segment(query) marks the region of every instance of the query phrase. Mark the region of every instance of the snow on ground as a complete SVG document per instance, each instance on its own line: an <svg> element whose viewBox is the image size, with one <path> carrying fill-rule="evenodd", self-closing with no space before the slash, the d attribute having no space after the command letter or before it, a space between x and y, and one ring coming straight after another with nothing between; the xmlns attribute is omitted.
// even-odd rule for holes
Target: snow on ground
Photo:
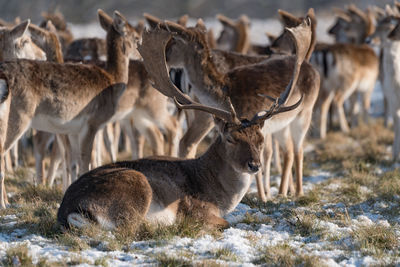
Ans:
<svg viewBox="0 0 400 267"><path fill-rule="evenodd" d="M103 244L77 252L71 252L68 247L59 245L53 240L47 239L37 235L27 234L25 229L14 229L10 234L0 233L0 260L4 257L6 252L9 248L26 244L34 264L44 257L49 265L53 262L67 262L76 259L86 263L79 266L90 266L97 260L103 259L110 266L130 266L134 265L147 266L157 265L156 256L164 254L174 258L183 258L190 262L203 262L210 259L216 259L216 263L234 266L253 266L268 248L273 249L278 246L287 246L294 255L304 255L317 258L319 263L329 266L362 266L385 263L384 259L375 258L368 255L363 255L359 250L355 249L356 243L351 237L351 233L355 228L365 225L375 225L390 226L391 224L380 215L372 212L388 208L391 204L398 207L400 203L392 203L383 201L357 208L364 210L364 214L358 215L352 214L351 208L342 203L325 203L322 208L328 215L333 216L338 213L349 212L351 218L349 224L344 224L340 220L336 222L317 218L313 220L313 225L310 235L303 235L297 231L295 226L303 215L312 212L312 208L299 206L293 201L278 202L275 208L252 208L248 205L240 203L236 209L225 217L232 226L224 230L220 236L205 235L197 239L176 237L167 241L144 241L132 242L128 252L122 251L104 251ZM324 171L315 171L312 176L304 177L306 192L315 185L333 179L334 175ZM17 222L18 217L14 215L8 215L0 218L0 228L13 227ZM223 250L231 252L226 258L215 258L216 252ZM295 212L299 218L283 216L286 212ZM258 223L250 223L245 221L248 216L256 219ZM400 256L394 262L400 265ZM400 240L400 232L397 236ZM334 183L328 185L332 187ZM277 191L276 187L273 191Z"/></svg>

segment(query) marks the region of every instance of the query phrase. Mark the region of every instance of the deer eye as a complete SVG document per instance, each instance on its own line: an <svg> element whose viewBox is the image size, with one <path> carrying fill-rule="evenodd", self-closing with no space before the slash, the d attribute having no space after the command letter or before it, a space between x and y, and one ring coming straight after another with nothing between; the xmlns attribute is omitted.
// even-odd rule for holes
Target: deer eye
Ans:
<svg viewBox="0 0 400 267"><path fill-rule="evenodd" d="M229 137L227 137L226 140L229 144L236 144L236 143L233 138Z"/></svg>

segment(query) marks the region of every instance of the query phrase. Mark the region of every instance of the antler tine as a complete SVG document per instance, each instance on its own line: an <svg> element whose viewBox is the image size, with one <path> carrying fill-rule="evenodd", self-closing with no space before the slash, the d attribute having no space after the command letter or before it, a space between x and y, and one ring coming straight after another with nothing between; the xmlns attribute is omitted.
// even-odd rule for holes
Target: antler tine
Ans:
<svg viewBox="0 0 400 267"><path fill-rule="evenodd" d="M171 39L173 34L158 27L152 30L144 32L142 38L142 44L137 48L143 58L143 62L147 71L154 83L153 86L155 88L165 95L174 98L178 106L185 109L189 108L201 110L210 113L227 121L228 122L237 123L238 121L234 113L224 110L212 107L202 105L193 101L185 94L180 91L171 81L169 75L169 71L167 66L165 52L166 46Z"/></svg>
<svg viewBox="0 0 400 267"><path fill-rule="evenodd" d="M283 91L277 99L273 98L269 96L262 95L274 102L270 109L267 111L262 111L255 115L251 122L254 123L259 120L265 120L279 113L286 112L294 109L298 107L302 101L303 97L302 95L300 99L296 104L288 107L283 107L286 103L292 93L293 89L296 85L300 71L301 66L310 47L311 43L311 19L307 16L299 26L292 28L288 28L284 29L289 33L295 44L296 50L296 61L294 69L292 78L286 88L284 92Z"/></svg>

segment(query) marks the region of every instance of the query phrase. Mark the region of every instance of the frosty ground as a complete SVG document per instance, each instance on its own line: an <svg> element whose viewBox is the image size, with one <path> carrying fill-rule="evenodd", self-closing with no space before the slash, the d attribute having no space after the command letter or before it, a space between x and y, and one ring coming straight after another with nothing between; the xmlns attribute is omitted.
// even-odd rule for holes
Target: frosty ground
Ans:
<svg viewBox="0 0 400 267"><path fill-rule="evenodd" d="M7 176L6 184L12 205L8 210L0 210L0 266L57 266L76 265L123 266L142 265L183 266L187 265L204 266L236 266L271 265L331 266L400 265L400 172L391 161L392 130L385 128L379 116L382 110L382 98L379 89L374 93L372 111L373 117L368 125L362 124L347 134L337 132L329 133L325 141L310 138L306 145L304 176L305 196L300 198L283 198L276 195L280 179L278 174L274 173L272 181L273 198L265 204L257 201L255 185L232 214L226 215L231 227L223 230L211 230L188 218L182 218L176 225L169 227L156 227L145 224L139 227L129 227L112 232L103 231L95 226L82 230L74 229L68 232L61 232L56 222L56 214L62 195L60 188L50 189L32 186L34 172L32 167L18 169L15 174ZM85 33L97 36L101 34L97 24L84 27L76 27L74 33L78 37ZM253 27L260 29L267 24L273 33L278 33L273 21L253 23ZM258 39L259 44L264 40Z"/></svg>

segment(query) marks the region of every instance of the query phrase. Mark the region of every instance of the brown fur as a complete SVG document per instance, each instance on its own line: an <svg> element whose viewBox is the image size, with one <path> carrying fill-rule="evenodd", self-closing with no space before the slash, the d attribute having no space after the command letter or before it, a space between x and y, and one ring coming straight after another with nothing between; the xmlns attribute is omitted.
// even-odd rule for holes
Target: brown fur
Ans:
<svg viewBox="0 0 400 267"><path fill-rule="evenodd" d="M119 222L117 218L131 218L132 214L144 217L151 217L151 203L159 203L171 212L175 218L180 214L192 216L198 219L202 219L206 224L225 227L229 224L220 217L233 210L250 185L250 178L242 176L249 171L247 165L249 161L259 161L260 152L263 141L258 125L244 128L233 129L221 122L220 131L221 135L208 150L205 154L195 160L185 160L161 157L130 162L120 162L103 166L87 173L70 186L65 195L58 212L58 221L64 226L68 226L68 215L75 212L80 213L95 221L99 214L118 226ZM227 137L233 143L229 143Z"/></svg>
<svg viewBox="0 0 400 267"><path fill-rule="evenodd" d="M1 75L6 78L11 97L1 105L6 105L7 112L1 119L0 137L1 145L0 149L1 161L3 153L21 136L30 124L35 128L46 131L71 134L74 129L70 127L68 123L79 118L86 118L87 131L80 141L86 145L81 147L81 172L89 169L90 153L94 136L98 128L108 120L115 111L117 103L121 94L124 90L128 79L128 56L134 48L134 41L135 33L133 29L120 14L116 12L116 18L113 20L101 12L100 21L103 27L108 30L107 38L108 48L108 60L106 70L93 66L78 64L63 64L48 62L39 62L27 60L20 60L12 62L1 62L0 67ZM39 115L51 117L58 125L54 128L38 118ZM4 174L3 163L0 172L2 176L1 191L3 195L4 183ZM1 207L6 207L2 197ZM86 114L94 114L87 117Z"/></svg>

